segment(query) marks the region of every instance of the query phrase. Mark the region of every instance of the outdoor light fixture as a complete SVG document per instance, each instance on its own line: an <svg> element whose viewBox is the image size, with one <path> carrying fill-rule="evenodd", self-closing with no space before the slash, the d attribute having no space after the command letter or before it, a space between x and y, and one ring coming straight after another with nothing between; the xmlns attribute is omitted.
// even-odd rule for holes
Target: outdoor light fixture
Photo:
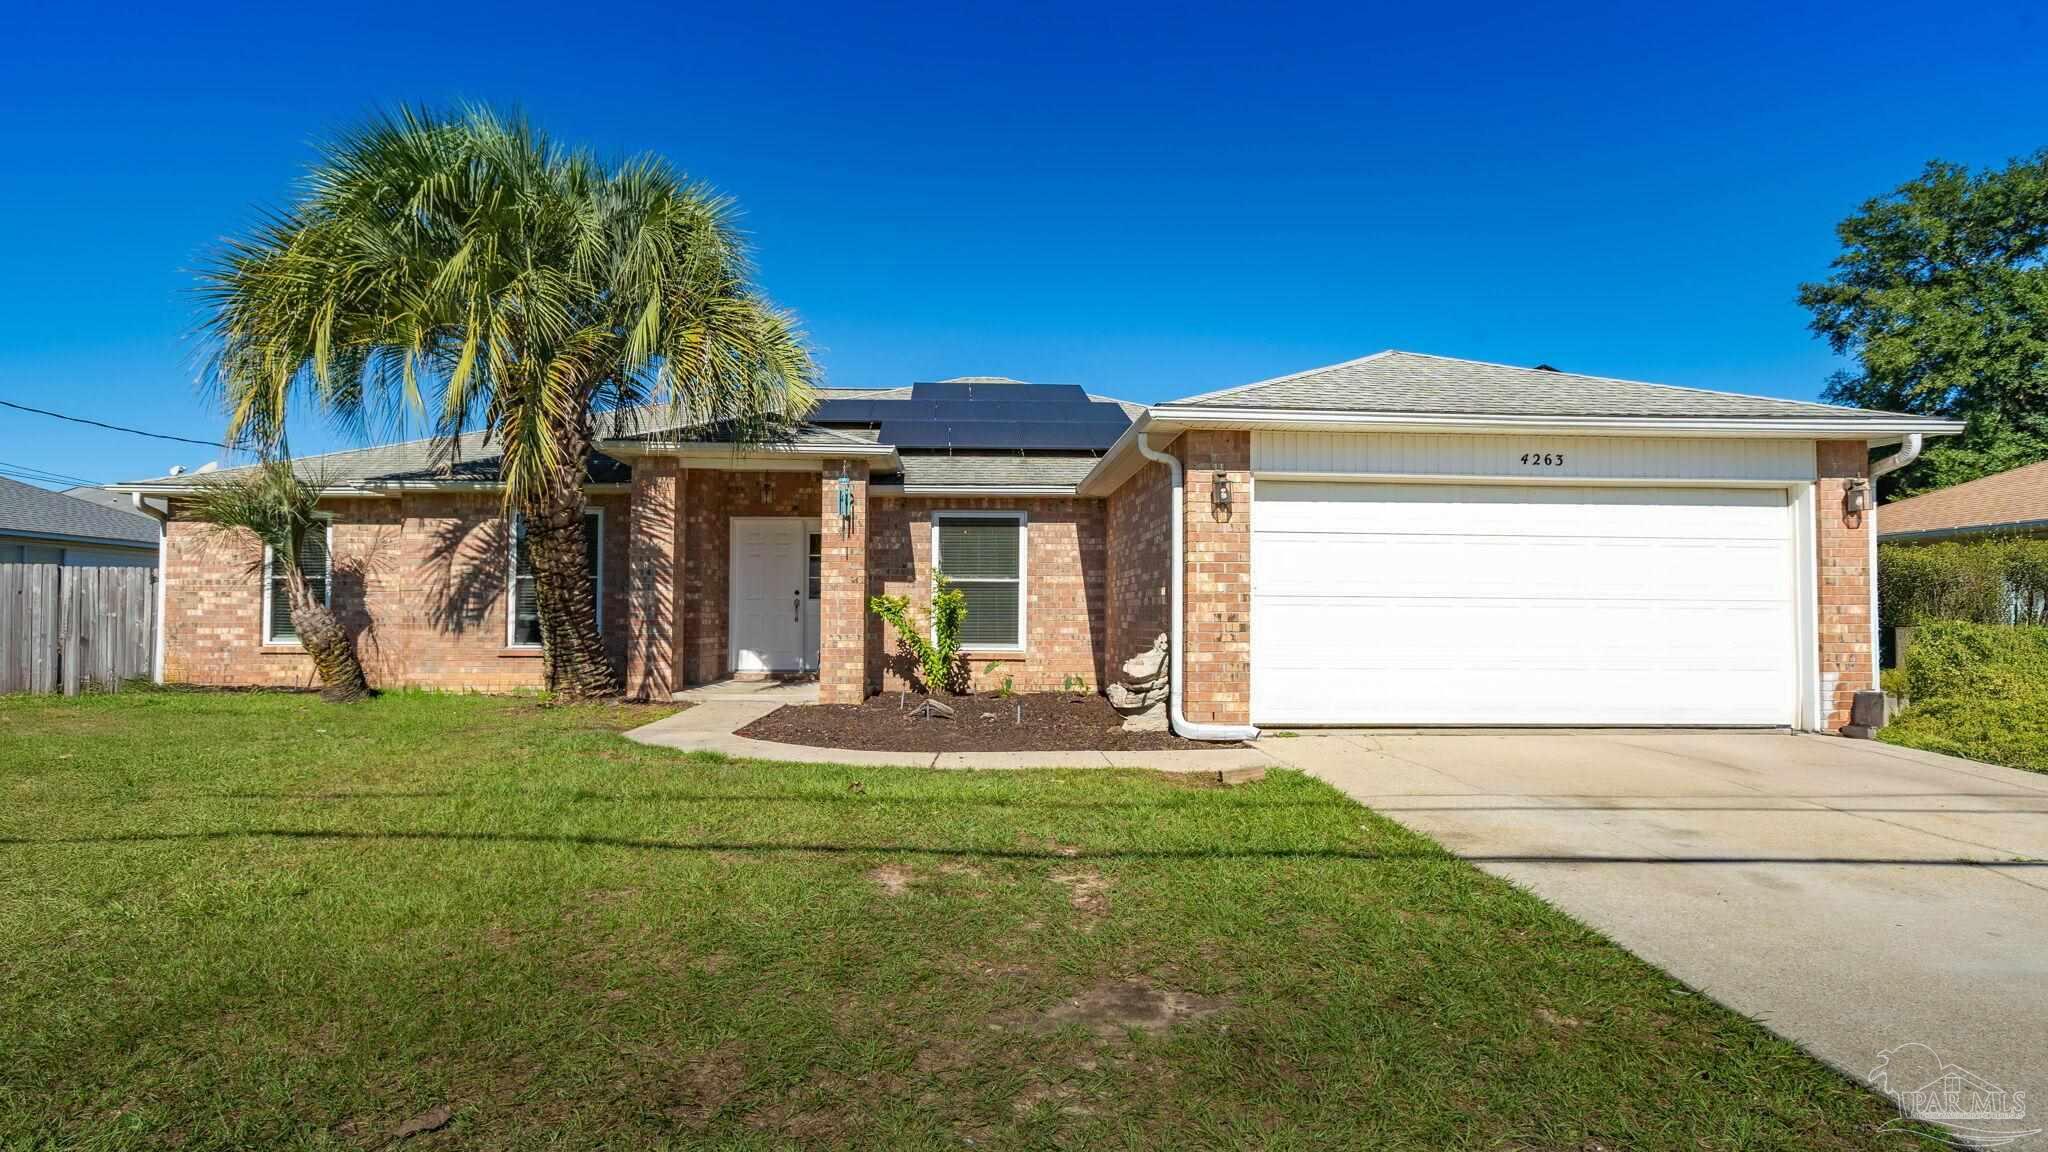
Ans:
<svg viewBox="0 0 2048 1152"><path fill-rule="evenodd" d="M1852 478L1844 489L1843 502L1844 513L1850 515L1858 515L1868 510L1870 494L1868 481L1861 478Z"/></svg>
<svg viewBox="0 0 2048 1152"><path fill-rule="evenodd" d="M1213 477L1212 488L1212 502L1217 508L1227 510L1231 504L1231 482L1228 472L1216 472Z"/></svg>

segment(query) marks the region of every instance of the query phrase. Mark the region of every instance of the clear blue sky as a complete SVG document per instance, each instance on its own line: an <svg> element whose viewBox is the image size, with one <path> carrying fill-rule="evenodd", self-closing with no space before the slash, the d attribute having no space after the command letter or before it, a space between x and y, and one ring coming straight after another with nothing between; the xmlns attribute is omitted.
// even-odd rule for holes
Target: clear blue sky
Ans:
<svg viewBox="0 0 2048 1152"><path fill-rule="evenodd" d="M1937 157L1983 166L2048 145L2048 26L2036 3L1743 5L1684 15L1662 6L1405 5L1302 11L1278 4L1114 12L1099 4L817 12L775 5L505 3L485 5L147 5L19 7L0 51L0 398L201 438L221 430L191 383L192 268L209 247L289 195L317 140L376 106L473 100L521 108L556 134L609 152L658 151L741 201L769 294L804 317L832 384L883 385L969 373L1004 374L1152 401L1350 358L1388 347L1792 397L1812 397L1835 365L1792 301L1798 282L1825 274L1836 220ZM203 463L207 452L0 411L0 467L28 466L104 481ZM333 435L300 428L300 451L336 446Z"/></svg>

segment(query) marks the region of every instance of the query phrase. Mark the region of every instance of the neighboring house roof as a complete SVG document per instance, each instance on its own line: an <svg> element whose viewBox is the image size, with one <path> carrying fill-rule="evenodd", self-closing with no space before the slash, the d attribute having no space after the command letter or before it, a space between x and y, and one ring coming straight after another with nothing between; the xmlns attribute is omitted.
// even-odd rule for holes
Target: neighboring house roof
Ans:
<svg viewBox="0 0 2048 1152"><path fill-rule="evenodd" d="M1203 409L1251 409L1510 416L1725 418L1729 419L1818 419L1852 424L1896 415L1815 403L1679 387L1387 350L1360 359L1169 402L1160 407Z"/></svg>
<svg viewBox="0 0 2048 1152"><path fill-rule="evenodd" d="M61 539L117 546L156 548L159 538L158 522L147 516L0 477L0 535Z"/></svg>
<svg viewBox="0 0 2048 1152"><path fill-rule="evenodd" d="M2048 531L2048 462L2039 462L1880 506L1877 525L1881 539L1920 538L2002 531Z"/></svg>

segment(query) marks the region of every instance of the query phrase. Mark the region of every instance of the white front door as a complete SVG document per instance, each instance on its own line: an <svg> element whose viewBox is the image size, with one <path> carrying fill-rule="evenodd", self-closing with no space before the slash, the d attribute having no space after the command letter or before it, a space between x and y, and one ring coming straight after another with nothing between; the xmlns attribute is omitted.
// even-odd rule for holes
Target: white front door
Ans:
<svg viewBox="0 0 2048 1152"><path fill-rule="evenodd" d="M731 670L736 673L783 673L815 671L817 663L816 601L810 588L807 521L791 518L734 518L731 523L730 600Z"/></svg>
<svg viewBox="0 0 2048 1152"><path fill-rule="evenodd" d="M1649 488L1260 481L1253 516L1252 721L1267 724L1700 724L1783 725L1796 720L1793 509L1780 489Z"/></svg>

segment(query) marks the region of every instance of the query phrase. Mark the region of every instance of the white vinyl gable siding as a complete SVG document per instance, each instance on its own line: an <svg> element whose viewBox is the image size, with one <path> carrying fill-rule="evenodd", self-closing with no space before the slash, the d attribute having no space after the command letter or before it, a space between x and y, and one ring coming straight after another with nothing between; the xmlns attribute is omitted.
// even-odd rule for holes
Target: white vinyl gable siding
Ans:
<svg viewBox="0 0 2048 1152"><path fill-rule="evenodd" d="M267 544L264 551L262 629L265 645L296 645L300 642L291 617L291 605L288 580L277 564L274 552ZM321 603L331 607L332 577L332 517L320 513L316 524L310 526L298 549L299 569Z"/></svg>
<svg viewBox="0 0 2048 1152"><path fill-rule="evenodd" d="M1023 650L1027 634L1028 516L1022 511L948 511L933 513L933 566L967 596L967 615L962 627L962 648L976 651Z"/></svg>
<svg viewBox="0 0 2048 1152"><path fill-rule="evenodd" d="M508 561L507 648L537 648L541 646L535 579L529 556L524 550L525 532L523 517L515 513L512 522ZM584 512L587 560L596 600L595 615L598 631L603 632L603 541L604 517L602 509L588 507Z"/></svg>
<svg viewBox="0 0 2048 1152"><path fill-rule="evenodd" d="M1482 478L1534 482L1634 480L1644 481L1782 484L1813 481L1815 474L1815 443L1798 439L1738 439L1518 434L1356 433L1273 431L1252 434L1252 468L1255 474L1308 479L1326 477L1445 479Z"/></svg>

